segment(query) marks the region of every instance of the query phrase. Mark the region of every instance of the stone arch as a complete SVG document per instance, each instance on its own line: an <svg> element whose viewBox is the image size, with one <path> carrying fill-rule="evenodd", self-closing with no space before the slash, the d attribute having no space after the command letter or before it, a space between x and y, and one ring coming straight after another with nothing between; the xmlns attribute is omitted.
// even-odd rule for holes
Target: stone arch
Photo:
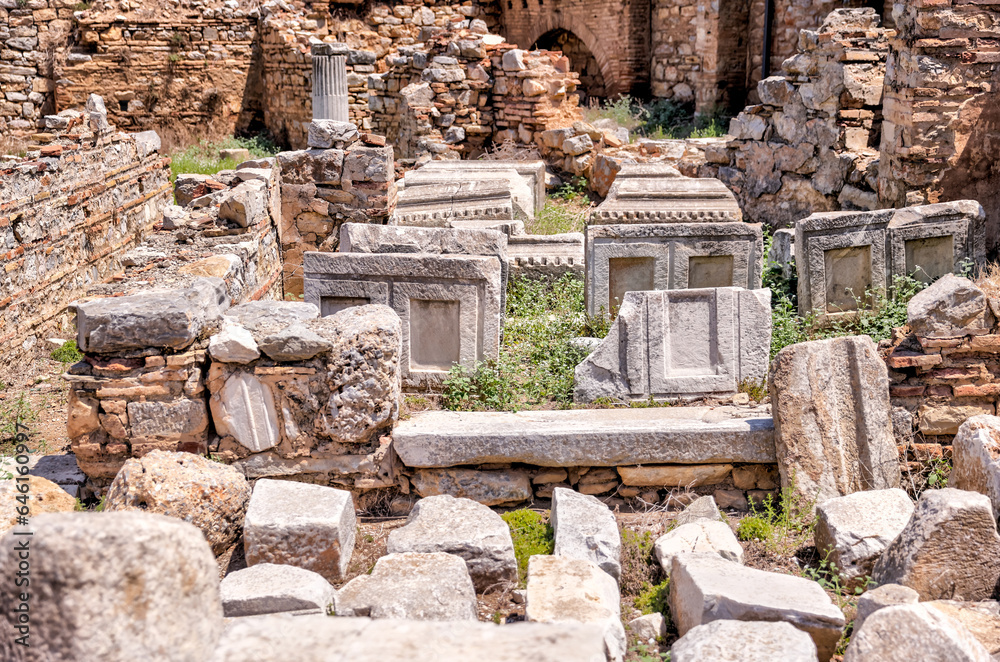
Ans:
<svg viewBox="0 0 1000 662"><path fill-rule="evenodd" d="M577 37L590 52L596 61L605 85L606 93L610 96L629 92L627 86L622 86L618 76L614 60L602 45L601 41L586 25L573 21L567 21L556 15L549 14L539 18L533 26L525 42L526 46L532 46L547 34L562 31L570 33Z"/></svg>
<svg viewBox="0 0 1000 662"><path fill-rule="evenodd" d="M578 90L582 105L590 101L602 101L608 97L607 83L594 55L583 41L571 31L558 29L544 34L535 41L531 48L562 52L570 61L570 68L580 74L580 84Z"/></svg>

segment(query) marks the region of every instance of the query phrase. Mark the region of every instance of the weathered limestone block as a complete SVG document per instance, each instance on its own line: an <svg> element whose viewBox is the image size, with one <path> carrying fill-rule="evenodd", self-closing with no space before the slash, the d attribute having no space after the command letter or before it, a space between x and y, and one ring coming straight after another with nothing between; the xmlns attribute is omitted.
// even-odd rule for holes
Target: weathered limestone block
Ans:
<svg viewBox="0 0 1000 662"><path fill-rule="evenodd" d="M608 193L606 200L595 209L590 218L590 224L664 223L689 223L734 222L742 220L742 214L733 193L719 179L681 177L675 169L664 164L623 164Z"/></svg>
<svg viewBox="0 0 1000 662"><path fill-rule="evenodd" d="M690 488L724 482L734 467L730 464L709 464L707 465L648 465L633 467L618 467L617 469L625 485L645 487L685 487Z"/></svg>
<svg viewBox="0 0 1000 662"><path fill-rule="evenodd" d="M620 598L616 581L591 561L555 556L533 556L529 559L525 617L528 622L557 623L582 623L593 624L603 631L608 660L620 661L625 654L626 638L620 618Z"/></svg>
<svg viewBox="0 0 1000 662"><path fill-rule="evenodd" d="M515 234L508 238L507 251L510 271L515 275L527 276L537 278L551 278L556 279L568 273L583 279L585 262L584 237L583 233L564 233L551 235L537 235Z"/></svg>
<svg viewBox="0 0 1000 662"><path fill-rule="evenodd" d="M532 194L532 206L535 211L540 211L544 206L546 198L545 180L546 170L546 163L540 160L532 161L484 160L464 160L459 162L442 160L433 160L421 166L420 171L451 172L476 173L480 172L484 173L512 169L526 182Z"/></svg>
<svg viewBox="0 0 1000 662"><path fill-rule="evenodd" d="M229 298L224 281L214 278L203 278L195 281L189 289L169 291L152 291L130 296L99 299L71 304L69 308L75 313L78 332L78 347L84 352L101 354L149 347L181 349L190 345L207 326L216 323L229 306Z"/></svg>
<svg viewBox="0 0 1000 662"><path fill-rule="evenodd" d="M985 495L949 488L924 491L908 524L875 564L871 578L878 584L894 583L910 587L918 592L922 600L952 599L979 600L995 597L1000 576L1000 537L989 499Z"/></svg>
<svg viewBox="0 0 1000 662"><path fill-rule="evenodd" d="M643 642L655 641L665 637L667 631L665 617L660 613L651 613L635 618L628 622L628 629L635 637L638 641Z"/></svg>
<svg viewBox="0 0 1000 662"><path fill-rule="evenodd" d="M743 561L743 548L728 524L722 521L701 519L696 521L678 526L657 539L654 544L654 553L666 576L670 576L674 557L680 554L694 552L710 554L716 554L722 558L741 565Z"/></svg>
<svg viewBox="0 0 1000 662"><path fill-rule="evenodd" d="M994 600L975 602L967 602L952 600L936 600L923 603L937 610L966 627L972 634L987 650L994 659L1000 651L1000 603Z"/></svg>
<svg viewBox="0 0 1000 662"><path fill-rule="evenodd" d="M479 471L471 469L456 468L444 469L423 469L416 471L410 480L417 493L423 497L445 495L472 500L488 506L517 503L531 499L533 495L528 474L518 471Z"/></svg>
<svg viewBox="0 0 1000 662"><path fill-rule="evenodd" d="M534 219L535 210L534 192L525 179L513 168L496 168L488 170L463 168L468 161L433 161L429 163L447 163L453 167L446 170L439 166L428 170L421 168L407 172L404 178L406 197L408 201L413 194L407 192L419 187L447 186L455 182L470 181L490 181L498 183L508 191L513 205L514 218L522 220Z"/></svg>
<svg viewBox="0 0 1000 662"><path fill-rule="evenodd" d="M952 469L948 482L958 489L976 492L989 497L994 514L1000 513L1000 417L986 415L981 415L970 418L962 424L952 443Z"/></svg>
<svg viewBox="0 0 1000 662"><path fill-rule="evenodd" d="M870 660L889 662L907 662L918 659L963 662L988 662L991 658L988 652L965 627L936 609L925 604L893 606L878 610L864 621L864 626L854 633L844 656L844 662L866 662Z"/></svg>
<svg viewBox="0 0 1000 662"><path fill-rule="evenodd" d="M288 612L316 612L325 614L333 604L336 591L328 581L317 573L289 565L277 565L268 563L259 564L230 573L220 582L220 594L224 614L226 618Z"/></svg>
<svg viewBox="0 0 1000 662"><path fill-rule="evenodd" d="M174 195L177 205L181 207L186 207L193 200L209 192L207 182L212 179L210 175L194 174L181 174L177 178L174 184Z"/></svg>
<svg viewBox="0 0 1000 662"><path fill-rule="evenodd" d="M17 632L19 593L24 590L11 581L0 583L0 600L9 607L0 618L0 658L11 662L99 660L122 662L144 659L191 662L209 657L223 631L223 616L219 597L218 570L214 556L197 527L159 514L131 513L61 513L40 515L31 519L30 559L31 603L30 632ZM5 577L13 577L19 562L15 545L23 538L12 531L4 535L0 566ZM14 639L28 633L30 646L17 645Z"/></svg>
<svg viewBox="0 0 1000 662"><path fill-rule="evenodd" d="M905 491L896 488L885 490L863 491L821 502L816 509L815 543L820 555L834 564L840 574L848 579L860 578L870 574L875 562L888 546L903 530L909 521L914 509L913 504Z"/></svg>
<svg viewBox="0 0 1000 662"><path fill-rule="evenodd" d="M383 618L452 621L477 621L477 605L475 589L463 559L451 554L435 552L431 553L391 553L378 559L370 575L363 574L351 580L336 593L335 608L337 616L368 616L378 619Z"/></svg>
<svg viewBox="0 0 1000 662"><path fill-rule="evenodd" d="M221 390L213 394L210 404L216 429L220 435L231 435L241 444L252 452L260 452L276 446L280 441L277 413L273 396L270 390L259 378L248 372L238 371L227 378Z"/></svg>
<svg viewBox="0 0 1000 662"><path fill-rule="evenodd" d="M127 460L109 488L104 501L106 512L138 510L170 516L192 523L202 531L216 555L222 554L235 542L242 526L251 490L246 478L234 468L191 453L180 453L155 450L141 457Z"/></svg>
<svg viewBox="0 0 1000 662"><path fill-rule="evenodd" d="M701 520L718 521L724 521L715 500L712 496L702 496L693 501L680 513L676 517L675 522L678 527Z"/></svg>
<svg viewBox="0 0 1000 662"><path fill-rule="evenodd" d="M27 481L11 479L0 481L0 536L16 526L18 515L17 509L23 506L28 506L28 517L32 519L44 513L74 512L77 500L59 485L43 477L28 474ZM26 503L18 502L17 497L23 494L28 498ZM15 474L15 478L20 478L15 469L9 466L4 468ZM18 485L27 485L27 492L19 492ZM23 526L18 530L26 530Z"/></svg>
<svg viewBox="0 0 1000 662"><path fill-rule="evenodd" d="M209 345L209 353L214 360L226 363L237 363L244 364L252 362L260 357L260 352L252 334L245 328L238 324L232 323L224 323L220 332L212 336Z"/></svg>
<svg viewBox="0 0 1000 662"><path fill-rule="evenodd" d="M785 622L772 622L729 620L717 620L712 622L692 628L672 645L670 650L672 662L777 662L814 662L818 661L816 645L808 634Z"/></svg>
<svg viewBox="0 0 1000 662"><path fill-rule="evenodd" d="M970 335L981 335L989 333L993 321L985 294L971 280L950 274L946 274L931 285L914 296L907 305L907 320L912 332L920 337L931 338L946 338Z"/></svg>
<svg viewBox="0 0 1000 662"><path fill-rule="evenodd" d="M551 524L554 531L555 542L554 555L591 561L618 581L621 575L621 538L615 517L606 504L594 497L563 488L555 488L552 493Z"/></svg>
<svg viewBox="0 0 1000 662"><path fill-rule="evenodd" d="M408 226L447 227L454 221L491 220L516 220L515 207L510 187L501 180L491 179L477 180L409 187L405 187L398 197L392 224Z"/></svg>
<svg viewBox="0 0 1000 662"><path fill-rule="evenodd" d="M766 375L771 335L770 290L744 290L740 288L722 287L705 289L626 293L617 318L602 344L575 369L574 402L592 402L600 397L622 401L643 400L664 400L676 397L717 393L734 393L743 380L761 382Z"/></svg>
<svg viewBox="0 0 1000 662"><path fill-rule="evenodd" d="M242 228L255 227L267 220L268 208L268 194L267 185L264 181L253 180L243 182L222 194L219 211L219 219L230 221Z"/></svg>
<svg viewBox="0 0 1000 662"><path fill-rule="evenodd" d="M781 350L771 365L769 383L779 468L782 486L792 486L809 501L817 502L863 490L895 488L899 486L900 471L890 415L887 369L871 339L865 335L794 344Z"/></svg>
<svg viewBox="0 0 1000 662"><path fill-rule="evenodd" d="M439 552L453 554L464 559L477 591L482 592L494 585L517 580L517 566L510 529L500 516L486 506L469 499L455 498L449 495L439 495L420 499L411 511L406 525L389 533L386 550L391 554L410 552L427 553Z"/></svg>
<svg viewBox="0 0 1000 662"><path fill-rule="evenodd" d="M962 425L968 420L974 417L985 416L993 416L996 412L996 407L992 402L966 404L926 403L920 406L918 413L919 422L918 427L920 432L926 435L957 435Z"/></svg>
<svg viewBox="0 0 1000 662"><path fill-rule="evenodd" d="M290 362L305 361L313 358L320 354L330 350L333 346L333 342L324 338L312 330L305 324L294 324L266 337L260 342L259 347L270 359L280 362Z"/></svg>
<svg viewBox="0 0 1000 662"><path fill-rule="evenodd" d="M535 662L606 662L602 632L589 625L527 623L512 627L465 621L443 622L407 620L373 620L365 618L332 618L316 615L294 617L268 616L236 623L226 631L211 662L258 662L263 657L270 659L280 658L297 662L320 659L347 659L353 662L381 662L406 659L415 662L467 662L485 658L493 662L522 662L529 659Z"/></svg>
<svg viewBox="0 0 1000 662"><path fill-rule="evenodd" d="M132 435L140 437L152 437L184 441L196 440L204 435L209 423L204 401L200 399L179 399L171 401L128 402L126 410Z"/></svg>
<svg viewBox="0 0 1000 662"><path fill-rule="evenodd" d="M342 149L358 140L360 135L356 126L349 121L338 121L331 119L313 119L309 126L308 133L308 144L309 148L326 149L334 148Z"/></svg>
<svg viewBox="0 0 1000 662"><path fill-rule="evenodd" d="M729 619L744 621L784 621L809 634L816 645L821 660L828 660L833 654L845 623L845 617L817 583L804 578L748 568L724 559L717 554L679 554L673 558L670 598L671 616L682 636L696 626L713 621Z"/></svg>
<svg viewBox="0 0 1000 662"><path fill-rule="evenodd" d="M356 524L353 500L350 492L317 485L260 478L253 489L244 524L244 545L247 564L272 563L291 565L316 572L331 582L341 581L347 569L355 544Z"/></svg>
<svg viewBox="0 0 1000 662"><path fill-rule="evenodd" d="M854 632L858 631L868 617L880 609L896 605L915 604L919 602L920 598L919 594L911 588L895 584L885 584L866 591L858 598L857 609L854 624Z"/></svg>

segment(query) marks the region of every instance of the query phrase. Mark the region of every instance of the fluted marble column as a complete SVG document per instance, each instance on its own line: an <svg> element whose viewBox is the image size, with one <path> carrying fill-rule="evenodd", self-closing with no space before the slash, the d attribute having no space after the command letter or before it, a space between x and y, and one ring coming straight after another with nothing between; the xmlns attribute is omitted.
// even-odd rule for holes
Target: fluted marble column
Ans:
<svg viewBox="0 0 1000 662"><path fill-rule="evenodd" d="M312 45L312 56L313 78L312 95L313 119L326 119L346 122L350 121L349 116L346 71L347 50L346 45L340 44L321 43Z"/></svg>

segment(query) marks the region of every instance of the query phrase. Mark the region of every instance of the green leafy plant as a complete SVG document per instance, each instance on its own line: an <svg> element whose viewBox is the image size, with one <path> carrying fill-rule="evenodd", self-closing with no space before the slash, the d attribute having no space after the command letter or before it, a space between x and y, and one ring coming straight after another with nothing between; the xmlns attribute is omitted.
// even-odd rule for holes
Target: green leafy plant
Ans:
<svg viewBox="0 0 1000 662"><path fill-rule="evenodd" d="M669 613L668 601L669 595L669 578L657 584L652 584L647 587L634 598L634 606L644 614L660 613L665 615Z"/></svg>
<svg viewBox="0 0 1000 662"><path fill-rule="evenodd" d="M219 159L219 152L223 149L247 149L253 159L267 158L275 155L280 150L274 143L262 136L253 137L231 137L218 141L209 141L205 140L171 152L171 182L173 183L179 174L214 174L222 170L233 169L240 164L232 159Z"/></svg>
<svg viewBox="0 0 1000 662"><path fill-rule="evenodd" d="M515 556L517 561L519 578L522 587L526 581L528 562L531 556L538 555L551 555L554 550L554 533L547 517L536 511L525 509L519 509L502 514L501 517L509 527L514 547Z"/></svg>
<svg viewBox="0 0 1000 662"><path fill-rule="evenodd" d="M83 353L78 348L75 340L68 340L49 354L51 358L62 363L75 363L82 360L84 357Z"/></svg>
<svg viewBox="0 0 1000 662"><path fill-rule="evenodd" d="M945 458L935 458L928 463L930 471L928 472L926 484L930 489L938 489L947 487L952 467L951 461Z"/></svg>
<svg viewBox="0 0 1000 662"><path fill-rule="evenodd" d="M182 60L182 56L177 53L171 53L168 57L168 62L174 64Z"/></svg>
<svg viewBox="0 0 1000 662"><path fill-rule="evenodd" d="M617 98L605 100L601 105L593 105L584 111L585 119L589 122L594 122L603 119L611 119L618 125L631 131L641 126L647 113L640 101L628 95L620 94Z"/></svg>
<svg viewBox="0 0 1000 662"><path fill-rule="evenodd" d="M743 541L759 540L773 551L787 551L788 545L794 545L799 537L806 536L810 537L815 522L812 514L814 502L808 500L797 492L794 473L789 485L781 488L776 499L773 493L768 493L759 504L754 501L749 502L751 514L741 519L737 526L737 537Z"/></svg>

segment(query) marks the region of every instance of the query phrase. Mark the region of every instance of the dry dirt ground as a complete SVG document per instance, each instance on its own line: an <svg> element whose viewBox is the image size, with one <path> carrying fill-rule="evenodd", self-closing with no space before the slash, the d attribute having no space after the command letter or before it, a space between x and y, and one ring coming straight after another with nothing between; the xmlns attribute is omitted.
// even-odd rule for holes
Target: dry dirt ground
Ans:
<svg viewBox="0 0 1000 662"><path fill-rule="evenodd" d="M9 454L17 420L28 427L29 445L34 452L44 454L62 454L69 451L69 440L66 434L66 410L68 385L62 376L69 365L51 359L43 352L36 352L36 356L31 360L23 362L17 367L0 373L0 455Z"/></svg>

